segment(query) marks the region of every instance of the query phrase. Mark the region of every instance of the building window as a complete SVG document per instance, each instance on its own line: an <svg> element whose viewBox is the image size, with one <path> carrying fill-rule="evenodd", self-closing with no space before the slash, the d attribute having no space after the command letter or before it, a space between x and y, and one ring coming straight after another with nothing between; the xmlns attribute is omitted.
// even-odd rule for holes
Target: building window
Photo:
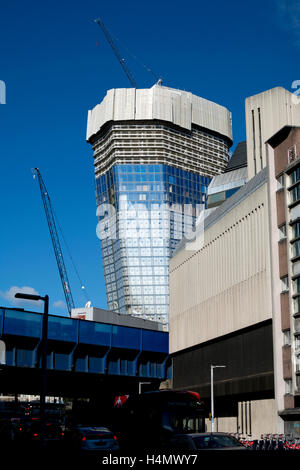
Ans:
<svg viewBox="0 0 300 470"><path fill-rule="evenodd" d="M290 330L287 330L283 332L284 341L284 345L286 346L290 346L291 344L291 335Z"/></svg>
<svg viewBox="0 0 300 470"><path fill-rule="evenodd" d="M288 379L290 380L286 380L284 381L285 383L285 394L291 394L292 392L292 380Z"/></svg>
<svg viewBox="0 0 300 470"><path fill-rule="evenodd" d="M290 192L290 202L292 203L300 199L300 184L297 184Z"/></svg>
<svg viewBox="0 0 300 470"><path fill-rule="evenodd" d="M285 224L283 225L278 228L279 234L279 240L285 239L286 237L286 226Z"/></svg>
<svg viewBox="0 0 300 470"><path fill-rule="evenodd" d="M256 144L255 127L255 121L254 110L252 110L252 123L253 141L253 153L254 167L254 171L255 175L257 173L256 156Z"/></svg>
<svg viewBox="0 0 300 470"><path fill-rule="evenodd" d="M296 297L298 298L294 299L294 314L299 313L300 313L300 297Z"/></svg>
<svg viewBox="0 0 300 470"><path fill-rule="evenodd" d="M258 109L258 113L259 131L259 137L260 155L261 165L261 169L263 168L263 164L262 147L262 139L261 122L261 111L259 107Z"/></svg>
<svg viewBox="0 0 300 470"><path fill-rule="evenodd" d="M284 176L283 174L281 175L277 178L277 190L279 190L283 188L284 186Z"/></svg>
<svg viewBox="0 0 300 470"><path fill-rule="evenodd" d="M296 257L300 255L300 240L297 240L293 245L293 257Z"/></svg>
<svg viewBox="0 0 300 470"><path fill-rule="evenodd" d="M293 282L294 292L294 294L300 294L300 277L296 278Z"/></svg>
<svg viewBox="0 0 300 470"><path fill-rule="evenodd" d="M300 167L299 167L293 171L290 175L290 184L294 184L300 180Z"/></svg>
<svg viewBox="0 0 300 470"><path fill-rule="evenodd" d="M300 235L300 222L296 222L293 226L292 228L293 238L298 238Z"/></svg>
<svg viewBox="0 0 300 470"><path fill-rule="evenodd" d="M296 372L300 372L300 355L296 355L295 358L295 360Z"/></svg>
<svg viewBox="0 0 300 470"><path fill-rule="evenodd" d="M300 347L300 335L295 335L295 348L297 351Z"/></svg>
<svg viewBox="0 0 300 470"><path fill-rule="evenodd" d="M298 333L300 333L300 318L296 318L294 324L295 331Z"/></svg>
<svg viewBox="0 0 300 470"><path fill-rule="evenodd" d="M285 292L288 291L288 276L283 276L285 277L281 278L281 292Z"/></svg>
<svg viewBox="0 0 300 470"><path fill-rule="evenodd" d="M296 144L295 144L289 148L288 151L288 164L291 164L297 157L297 151Z"/></svg>

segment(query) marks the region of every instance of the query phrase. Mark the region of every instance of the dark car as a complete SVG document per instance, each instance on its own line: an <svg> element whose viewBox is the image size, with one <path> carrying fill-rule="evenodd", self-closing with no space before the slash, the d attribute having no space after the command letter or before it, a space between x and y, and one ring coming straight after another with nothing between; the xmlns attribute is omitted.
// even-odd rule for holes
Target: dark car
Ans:
<svg viewBox="0 0 300 470"><path fill-rule="evenodd" d="M41 436L41 427L40 420L36 418L30 418L28 419L20 420L16 429L15 436L15 440L18 440L20 442L35 444L40 442ZM59 423L51 422L46 422L45 427L44 441L47 446L57 445L57 444L62 442L64 438L64 433L62 428Z"/></svg>
<svg viewBox="0 0 300 470"><path fill-rule="evenodd" d="M171 438L168 446L170 450L175 451L181 452L190 451L197 451L208 450L212 451L217 450L248 450L237 439L230 435L226 433L221 433L217 432L215 433L202 433L180 434L175 435Z"/></svg>
<svg viewBox="0 0 300 470"><path fill-rule="evenodd" d="M119 445L116 437L108 428L100 426L84 426L78 425L70 429L66 434L66 439L73 444L73 448L74 447L81 452L88 453L93 453L107 451L119 451Z"/></svg>
<svg viewBox="0 0 300 470"><path fill-rule="evenodd" d="M64 436L64 433L60 424L52 422L46 422L45 429L45 433L44 438L47 444L48 443L53 442L62 441ZM36 421L33 421L30 427L27 432L28 432L28 437L32 440L36 441L40 440L41 437L40 432L40 421L38 420L34 420Z"/></svg>
<svg viewBox="0 0 300 470"><path fill-rule="evenodd" d="M32 419L27 417L25 418L13 418L12 421L12 425L14 433L14 440L19 442L26 440L27 440L29 430L32 424Z"/></svg>

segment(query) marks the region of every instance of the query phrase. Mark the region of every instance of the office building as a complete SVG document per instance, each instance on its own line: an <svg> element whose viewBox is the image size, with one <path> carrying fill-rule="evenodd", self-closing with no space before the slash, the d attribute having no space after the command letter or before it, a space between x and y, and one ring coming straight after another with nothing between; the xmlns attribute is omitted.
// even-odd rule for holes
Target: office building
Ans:
<svg viewBox="0 0 300 470"><path fill-rule="evenodd" d="M290 434L299 439L300 405L300 307L300 242L300 115L297 126L290 124L290 118L286 114L286 124L281 127L282 121L276 114L284 116L287 101L283 100L280 106L267 108L261 105L261 115L267 122L261 121L261 129L267 129L272 122L274 132L263 143L264 154L260 170L255 172L254 155L247 140L247 159L250 166L249 181L222 203L208 210L196 238L192 240L185 238L178 244L170 264L170 350L173 360L173 388L178 389L190 388L200 393L203 399L209 403L210 397L210 364L226 365L225 369L215 369L215 414L217 418L216 430L234 432L259 438L262 433ZM290 96L284 89L276 89L260 94L264 96ZM245 103L252 103L256 100L249 98ZM295 117L299 110L294 109Z"/></svg>
<svg viewBox="0 0 300 470"><path fill-rule="evenodd" d="M114 311L133 315L167 324L169 309L169 260L178 241L193 228L197 217L207 202L207 189L212 177L223 172L228 164L228 152L232 142L231 114L226 108L190 93L157 85L149 89L110 89L102 102L88 113L87 140L92 145L94 152L97 203L99 220L98 233L101 240L108 309Z"/></svg>
<svg viewBox="0 0 300 470"><path fill-rule="evenodd" d="M272 264L271 268L272 282L273 323L274 359L274 379L276 406L279 416L283 420L286 433L300 436L299 428L300 414L300 241L300 127L285 126L269 139L267 143L269 181L270 187L270 209Z"/></svg>

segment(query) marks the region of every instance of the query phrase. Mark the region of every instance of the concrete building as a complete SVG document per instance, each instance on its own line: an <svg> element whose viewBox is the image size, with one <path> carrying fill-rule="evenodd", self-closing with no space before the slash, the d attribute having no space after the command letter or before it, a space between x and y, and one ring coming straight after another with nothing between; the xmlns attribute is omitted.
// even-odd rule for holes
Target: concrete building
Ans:
<svg viewBox="0 0 300 470"><path fill-rule="evenodd" d="M283 100L280 106L272 108L271 104L282 96L290 98L289 93L280 88L266 92L246 101L246 107L255 104L254 118L261 116L261 138L268 137L263 143L262 161L248 144L248 128L247 133L247 155L249 170L249 181L220 205L205 212L194 239L183 239L178 245L170 264L170 352L173 358L173 388L178 389L189 388L199 392L206 403L210 404L210 364L226 365L225 369L215 369L215 411L218 431L237 432L259 438L262 433L290 433L300 438L299 387L300 325L298 321L300 302L300 290L298 286L300 251L298 247L300 235L300 189L300 135L299 127L292 126L289 113L285 114L286 121L284 127L278 127L282 122L276 113L284 116L287 101ZM289 110L300 126L299 110L290 106Z"/></svg>
<svg viewBox="0 0 300 470"><path fill-rule="evenodd" d="M272 269L273 335L275 353L274 362L275 396L280 417L284 420L286 432L299 435L300 421L300 284L300 161L300 127L285 126L267 141L267 145L271 211L271 229Z"/></svg>
<svg viewBox="0 0 300 470"><path fill-rule="evenodd" d="M99 220L98 233L101 240L108 309L114 311L131 314L167 324L169 309L169 260L178 241L194 226L197 216L206 204L208 186L213 176L224 172L228 161L228 150L232 143L231 114L226 108L187 92L156 85L149 89L110 89L103 100L88 114L87 140L93 146L96 183L96 194Z"/></svg>
<svg viewBox="0 0 300 470"><path fill-rule="evenodd" d="M266 166L267 162L266 142L279 130L286 125L297 126L300 121L300 106L298 106L298 98L292 93L281 87L274 88L247 98L245 102L246 120L247 153L248 159L248 177L250 179L257 173Z"/></svg>
<svg viewBox="0 0 300 470"><path fill-rule="evenodd" d="M272 426L264 414L265 429L261 429L259 423L255 423L253 419L245 419L251 407L252 412L262 416L258 409L270 408L270 416L275 416L273 372L271 277L269 241L267 172L265 168L232 196L208 215L204 221L204 234L199 234L195 241L181 241L171 261L170 268L170 353L173 357L173 385L175 389L190 388L198 392L209 405L210 393L210 364L226 365L226 369L218 369L215 373L215 386L217 429L235 432L239 431L245 434L259 432L275 432L276 425ZM243 413L238 411L243 407Z"/></svg>

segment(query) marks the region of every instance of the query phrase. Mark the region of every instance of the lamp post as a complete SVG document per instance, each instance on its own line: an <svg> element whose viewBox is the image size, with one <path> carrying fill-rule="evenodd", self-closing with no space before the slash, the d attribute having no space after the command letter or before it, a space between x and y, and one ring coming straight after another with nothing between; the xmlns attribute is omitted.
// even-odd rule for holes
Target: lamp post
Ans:
<svg viewBox="0 0 300 470"><path fill-rule="evenodd" d="M223 365L211 365L211 432L214 432L214 382L213 384L214 377L213 372L215 368L224 368L227 366Z"/></svg>
<svg viewBox="0 0 300 470"><path fill-rule="evenodd" d="M42 328L42 335L41 366L41 373L42 377L41 381L40 402L40 439L41 447L44 448L45 440L45 429L46 425L45 420L45 406L46 390L47 368L47 350L48 328L48 321L49 299L48 294L43 297L36 295L21 293L16 293L15 298L27 300L31 300L36 301L42 300L44 303L44 310Z"/></svg>

